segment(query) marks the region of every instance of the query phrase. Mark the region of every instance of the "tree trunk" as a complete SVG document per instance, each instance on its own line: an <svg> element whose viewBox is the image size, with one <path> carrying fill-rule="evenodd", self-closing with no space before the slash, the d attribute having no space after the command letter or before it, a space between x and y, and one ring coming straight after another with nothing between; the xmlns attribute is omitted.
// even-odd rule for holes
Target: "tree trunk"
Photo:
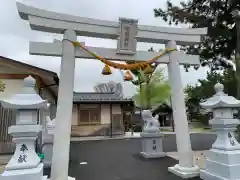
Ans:
<svg viewBox="0 0 240 180"><path fill-rule="evenodd" d="M140 97L140 113L142 111L143 107L142 97L141 99ZM141 97L142 89L142 84L141 82L139 86L140 90L140 95Z"/></svg>
<svg viewBox="0 0 240 180"><path fill-rule="evenodd" d="M147 82L146 94L147 100L146 98L147 102L147 109L149 109L150 111L151 107L151 103L150 100L151 102L150 89L149 85L150 81L150 76L149 75L145 75L147 76L147 80L146 84Z"/></svg>
<svg viewBox="0 0 240 180"><path fill-rule="evenodd" d="M237 99L240 99L240 17L238 17L236 21L236 29L237 37L236 48L235 52L236 66L236 70L235 74L237 81Z"/></svg>
<svg viewBox="0 0 240 180"><path fill-rule="evenodd" d="M238 17L240 16L236 17L236 27L237 39L235 52L236 68L235 76L237 81L237 99L240 99L240 17ZM239 142L240 140L240 127L238 124L237 131L237 138ZM238 118L240 118L240 110L238 113Z"/></svg>
<svg viewBox="0 0 240 180"><path fill-rule="evenodd" d="M144 121L142 119L142 112L143 108L142 105L143 107L142 98L140 98L140 111L141 125L142 130L144 126ZM142 83L138 84L140 85L140 95L141 97L142 89ZM138 80L140 83L140 78L138 75Z"/></svg>

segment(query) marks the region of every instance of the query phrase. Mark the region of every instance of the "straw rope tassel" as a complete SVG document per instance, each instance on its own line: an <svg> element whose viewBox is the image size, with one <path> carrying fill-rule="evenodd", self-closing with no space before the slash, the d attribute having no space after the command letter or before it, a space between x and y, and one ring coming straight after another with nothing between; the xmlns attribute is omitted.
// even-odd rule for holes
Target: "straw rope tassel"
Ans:
<svg viewBox="0 0 240 180"><path fill-rule="evenodd" d="M105 75L111 75L112 73L110 67L107 65L105 65L102 71L102 74Z"/></svg>
<svg viewBox="0 0 240 180"><path fill-rule="evenodd" d="M124 77L124 81L132 81L133 79L133 77L130 71L126 71Z"/></svg>
<svg viewBox="0 0 240 180"><path fill-rule="evenodd" d="M106 65L113 67L117 69L127 70L131 70L140 69L145 67L153 63L166 54L172 51L178 50L176 49L166 49L159 55L155 57L148 61L144 62L137 63L131 64L126 64L116 63L108 60L99 56L93 52L92 52L83 45L81 43L77 42L73 42L71 43L75 46L81 47L84 50L89 54L102 62Z"/></svg>

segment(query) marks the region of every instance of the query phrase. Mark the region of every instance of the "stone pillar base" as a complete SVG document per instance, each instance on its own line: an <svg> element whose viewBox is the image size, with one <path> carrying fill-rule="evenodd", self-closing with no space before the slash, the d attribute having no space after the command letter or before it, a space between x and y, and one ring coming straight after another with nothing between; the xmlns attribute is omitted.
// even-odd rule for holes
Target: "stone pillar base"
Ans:
<svg viewBox="0 0 240 180"><path fill-rule="evenodd" d="M68 180L77 180L75 178L68 176ZM48 179L46 180L52 180L50 179L52 178Z"/></svg>
<svg viewBox="0 0 240 180"><path fill-rule="evenodd" d="M152 158L160 158L166 156L166 154L163 150L162 140L164 136L164 134L159 132L151 133L142 132L141 134L142 140L142 152L140 152L140 155L147 159Z"/></svg>
<svg viewBox="0 0 240 180"><path fill-rule="evenodd" d="M48 118L47 116L48 120L47 128L51 127L53 129L47 129L47 131L43 133L42 139L43 143L43 147L42 148L44 155L43 164L44 162L44 167L46 167L47 168L51 166L52 162L53 145L54 137L53 133L55 120L56 119L50 120L49 116Z"/></svg>
<svg viewBox="0 0 240 180"><path fill-rule="evenodd" d="M43 160L44 166L44 168L50 168L52 164L51 162L44 162Z"/></svg>
<svg viewBox="0 0 240 180"><path fill-rule="evenodd" d="M166 155L166 153L165 152L151 153L143 152L139 152L141 153L139 154L145 158L149 159L150 158L156 158L165 157Z"/></svg>
<svg viewBox="0 0 240 180"><path fill-rule="evenodd" d="M226 178L214 175L210 173L205 170L200 170L200 177L201 179L205 179L208 180L206 179L215 180L229 180Z"/></svg>
<svg viewBox="0 0 240 180"><path fill-rule="evenodd" d="M192 168L182 167L178 164L176 164L176 165L172 167L168 167L168 171L176 175L177 176L178 176L185 179L190 178L196 177L199 176L200 172L200 168L197 166L196 165L193 167Z"/></svg>
<svg viewBox="0 0 240 180"><path fill-rule="evenodd" d="M68 180L75 180L75 178L68 176Z"/></svg>
<svg viewBox="0 0 240 180"><path fill-rule="evenodd" d="M0 179L3 180L47 180L47 176L43 176L43 164L41 163L35 168L29 169L13 170L5 171L1 174Z"/></svg>
<svg viewBox="0 0 240 180"><path fill-rule="evenodd" d="M47 143L46 142L43 146L44 160L43 158L44 167L50 167L52 163L52 156L53 148L53 144Z"/></svg>
<svg viewBox="0 0 240 180"><path fill-rule="evenodd" d="M200 171L200 176L202 179L221 180L236 179L240 179L240 171L239 173L240 167L240 163L239 165L240 159L240 152L239 150L235 150L232 148L240 148L238 143L237 145L230 147L232 150L212 149L207 153L207 157L205 161L205 169ZM233 139L235 140L233 141L237 143L237 140Z"/></svg>

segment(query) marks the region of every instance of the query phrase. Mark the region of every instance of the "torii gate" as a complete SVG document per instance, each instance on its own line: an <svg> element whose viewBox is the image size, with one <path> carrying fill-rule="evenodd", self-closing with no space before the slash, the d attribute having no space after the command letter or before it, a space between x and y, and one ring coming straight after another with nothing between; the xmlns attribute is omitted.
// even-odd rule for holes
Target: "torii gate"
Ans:
<svg viewBox="0 0 240 180"><path fill-rule="evenodd" d="M159 54L158 52L136 51L136 42L160 43L165 44L166 48L177 48L176 45L190 45L200 43L202 35L207 35L207 28L192 29L188 29L161 27L137 25L138 21L133 19L128 19L120 18L118 22L107 21L73 16L47 11L17 3L17 7L21 18L29 21L31 29L46 32L64 34L62 42L56 41L52 43L34 42L30 42L30 54L34 55L55 56L62 56L61 65L60 80L58 96L58 102L56 120L56 128L54 142L51 180L67 180L68 176L68 169L72 108L74 78L75 58L91 58L93 57L80 48L76 48L71 42L77 42L77 35L82 36L115 39L119 40L117 49L94 47L88 47L88 49L109 60L128 61L145 61ZM171 96L177 143L179 158L179 164L168 168L172 173L184 177L192 177L199 175L199 168L194 165L187 120L182 83L179 64L199 65L199 57L195 55L188 55L178 51L173 51L156 61L159 63L166 63L168 66L169 78L171 86Z"/></svg>

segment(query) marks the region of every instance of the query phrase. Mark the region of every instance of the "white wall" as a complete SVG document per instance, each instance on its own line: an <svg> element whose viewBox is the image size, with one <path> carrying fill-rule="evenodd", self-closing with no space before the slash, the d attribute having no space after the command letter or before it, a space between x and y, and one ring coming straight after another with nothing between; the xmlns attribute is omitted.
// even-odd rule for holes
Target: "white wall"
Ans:
<svg viewBox="0 0 240 180"><path fill-rule="evenodd" d="M77 107L77 105L75 104L73 105L72 118L72 125L76 126L77 124L78 126L78 112L79 114Z"/></svg>
<svg viewBox="0 0 240 180"><path fill-rule="evenodd" d="M23 86L23 79L0 79L5 85L5 90L2 92L0 92L0 99L7 99L11 97L20 91Z"/></svg>
<svg viewBox="0 0 240 180"><path fill-rule="evenodd" d="M115 114L121 114L122 109L121 111L121 105L119 104L113 104L112 107L112 113Z"/></svg>

